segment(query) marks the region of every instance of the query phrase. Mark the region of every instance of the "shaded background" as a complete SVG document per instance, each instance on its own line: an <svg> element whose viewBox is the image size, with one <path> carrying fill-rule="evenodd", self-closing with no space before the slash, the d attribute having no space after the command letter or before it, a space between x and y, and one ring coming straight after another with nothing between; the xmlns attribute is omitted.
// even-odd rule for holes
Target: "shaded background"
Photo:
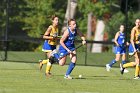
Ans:
<svg viewBox="0 0 140 93"><path fill-rule="evenodd" d="M59 24L60 36L63 29L63 27L67 25L66 24L68 18L75 18L77 21L78 27L85 35L88 41L88 42L87 46L85 46L77 50L78 52L79 64L86 65L98 65L102 66L114 57L112 50L113 43L112 40L113 39L115 34L119 29L118 29L120 24L125 24L126 28L126 32L127 40L128 42L130 37L130 32L134 24L135 19L140 17L140 1L138 0L102 0L46 0L1 0L0 3L0 60L6 60L18 62L36 62L40 59L42 59L46 58L43 52L41 52L42 45L44 40L41 38L41 34L43 34L51 23L51 15L55 14L59 16L60 26ZM105 24L105 28L103 34L103 41L97 42L94 39L98 20L102 20ZM101 53L93 53L92 51L93 45L94 43L98 43L102 44L102 46ZM74 3L76 6L75 10L72 9ZM89 16L89 14L91 14L90 18L92 19L88 20ZM77 41L76 45L77 45L81 42ZM68 11L68 14L66 14L66 11ZM79 36L78 38L75 40L79 40ZM73 12L73 16L71 16L72 14ZM104 61L103 63L100 61Z"/></svg>

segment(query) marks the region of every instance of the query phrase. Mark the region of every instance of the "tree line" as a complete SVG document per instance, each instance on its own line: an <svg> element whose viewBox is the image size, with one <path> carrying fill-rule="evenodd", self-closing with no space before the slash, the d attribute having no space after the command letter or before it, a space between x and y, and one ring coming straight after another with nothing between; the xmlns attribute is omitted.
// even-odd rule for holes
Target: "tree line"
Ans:
<svg viewBox="0 0 140 93"><path fill-rule="evenodd" d="M66 10L68 1L66 0L0 0L0 36L1 40L4 38L5 34L6 26L7 10L7 3L8 5L9 20L8 31L8 38L16 36L16 37L23 38L28 38L26 37L35 38L40 38L40 34L43 34L51 23L50 17L54 14L58 15L60 23L59 28L61 31L65 17ZM87 28L87 19L88 13L92 12L96 19L101 19L105 21L106 27L105 31L112 34L116 33L120 24L121 23L125 23L125 19L124 8L124 2L120 2L126 0L74 0L77 1L77 8L75 16L75 18L77 21L78 26L84 34L86 34ZM129 31L134 24L134 20L140 16L139 10L139 6L138 0L127 0L129 1L128 12L128 26ZM9 44L9 50L34 50L40 46L42 44L35 44L24 42L24 40L21 41L17 39L13 40ZM113 39L112 35L108 37L110 38L108 39ZM110 15L107 17L107 21L106 19L106 15Z"/></svg>

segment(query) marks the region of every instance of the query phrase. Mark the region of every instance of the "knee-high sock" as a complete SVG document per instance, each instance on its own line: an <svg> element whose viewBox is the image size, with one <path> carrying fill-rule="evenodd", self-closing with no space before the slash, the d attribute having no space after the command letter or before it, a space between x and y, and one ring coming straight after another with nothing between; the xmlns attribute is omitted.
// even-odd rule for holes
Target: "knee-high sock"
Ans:
<svg viewBox="0 0 140 93"><path fill-rule="evenodd" d="M109 64L110 67L112 67L112 65L116 63L116 60L112 60Z"/></svg>
<svg viewBox="0 0 140 93"><path fill-rule="evenodd" d="M122 60L122 64L126 64L126 60Z"/></svg>
<svg viewBox="0 0 140 93"><path fill-rule="evenodd" d="M49 61L46 66L46 73L50 73L51 67L52 69L52 65Z"/></svg>
<svg viewBox="0 0 140 93"><path fill-rule="evenodd" d="M138 77L140 73L140 64L139 66Z"/></svg>
<svg viewBox="0 0 140 93"><path fill-rule="evenodd" d="M70 75L70 74L74 68L75 67L75 63L71 62L69 65L68 69L67 70L66 75Z"/></svg>
<svg viewBox="0 0 140 93"><path fill-rule="evenodd" d="M135 77L139 75L140 68L139 65L136 65L135 70Z"/></svg>
<svg viewBox="0 0 140 93"><path fill-rule="evenodd" d="M44 61L43 59L42 64L47 64L49 61L49 59L45 60Z"/></svg>
<svg viewBox="0 0 140 93"><path fill-rule="evenodd" d="M123 65L123 68L131 67L134 66L135 62L129 62L131 63L127 63Z"/></svg>

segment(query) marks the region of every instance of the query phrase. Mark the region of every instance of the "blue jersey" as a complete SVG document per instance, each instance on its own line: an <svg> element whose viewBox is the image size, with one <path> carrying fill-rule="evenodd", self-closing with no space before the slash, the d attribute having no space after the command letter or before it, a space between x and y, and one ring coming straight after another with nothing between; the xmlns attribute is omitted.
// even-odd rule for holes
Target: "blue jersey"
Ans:
<svg viewBox="0 0 140 93"><path fill-rule="evenodd" d="M64 40L64 44L65 44L67 48L75 48L74 41L77 34L76 29L75 30L73 33L68 27L68 29L69 35L65 41ZM60 44L60 48L64 48L61 46Z"/></svg>
<svg viewBox="0 0 140 93"><path fill-rule="evenodd" d="M126 52L125 45L124 47L125 43L125 37L124 33L120 32L118 33L120 33L118 37L117 42L119 45L120 46L115 46L114 49L115 54L125 54Z"/></svg>
<svg viewBox="0 0 140 93"><path fill-rule="evenodd" d="M120 33L118 37L117 41L120 46L124 46L125 42L125 34L121 32L118 33Z"/></svg>
<svg viewBox="0 0 140 93"><path fill-rule="evenodd" d="M76 35L76 28L74 32L72 32L68 27L69 36L68 37L64 42L64 44L68 47L73 47L74 46L74 42Z"/></svg>
<svg viewBox="0 0 140 93"><path fill-rule="evenodd" d="M69 35L65 41L64 42L64 43L69 50L74 50L75 48L74 41L77 34L76 28L74 32L73 32L68 28ZM64 57L63 56L68 54L68 51L64 48L63 47L61 44L59 48L59 53L60 57Z"/></svg>

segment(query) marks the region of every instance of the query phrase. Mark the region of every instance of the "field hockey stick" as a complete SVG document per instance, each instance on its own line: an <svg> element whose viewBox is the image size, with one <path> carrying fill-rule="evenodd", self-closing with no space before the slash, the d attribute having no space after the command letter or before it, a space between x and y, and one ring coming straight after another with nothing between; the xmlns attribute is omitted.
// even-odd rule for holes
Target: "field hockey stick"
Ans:
<svg viewBox="0 0 140 93"><path fill-rule="evenodd" d="M52 64L55 62L57 62L58 63L60 59L69 54L71 53L67 52L65 55L61 56L57 57L59 58L51 57L50 60ZM73 51L81 47L82 46L84 45L82 44L79 45L75 48L69 51ZM57 56L60 54L56 53Z"/></svg>
<svg viewBox="0 0 140 93"><path fill-rule="evenodd" d="M61 38L63 36L57 36L51 35L49 36L54 37ZM41 36L46 36L48 35L41 34Z"/></svg>
<svg viewBox="0 0 140 93"><path fill-rule="evenodd" d="M73 51L76 50L84 45L82 44L79 45L75 48L69 51ZM65 56L71 53L67 52L65 55L61 56L60 56L59 60L60 59Z"/></svg>
<svg viewBox="0 0 140 93"><path fill-rule="evenodd" d="M58 38L62 38L62 36L57 36Z"/></svg>
<svg viewBox="0 0 140 93"><path fill-rule="evenodd" d="M75 48L75 50L81 47L82 46L84 45L82 44L81 44Z"/></svg>

